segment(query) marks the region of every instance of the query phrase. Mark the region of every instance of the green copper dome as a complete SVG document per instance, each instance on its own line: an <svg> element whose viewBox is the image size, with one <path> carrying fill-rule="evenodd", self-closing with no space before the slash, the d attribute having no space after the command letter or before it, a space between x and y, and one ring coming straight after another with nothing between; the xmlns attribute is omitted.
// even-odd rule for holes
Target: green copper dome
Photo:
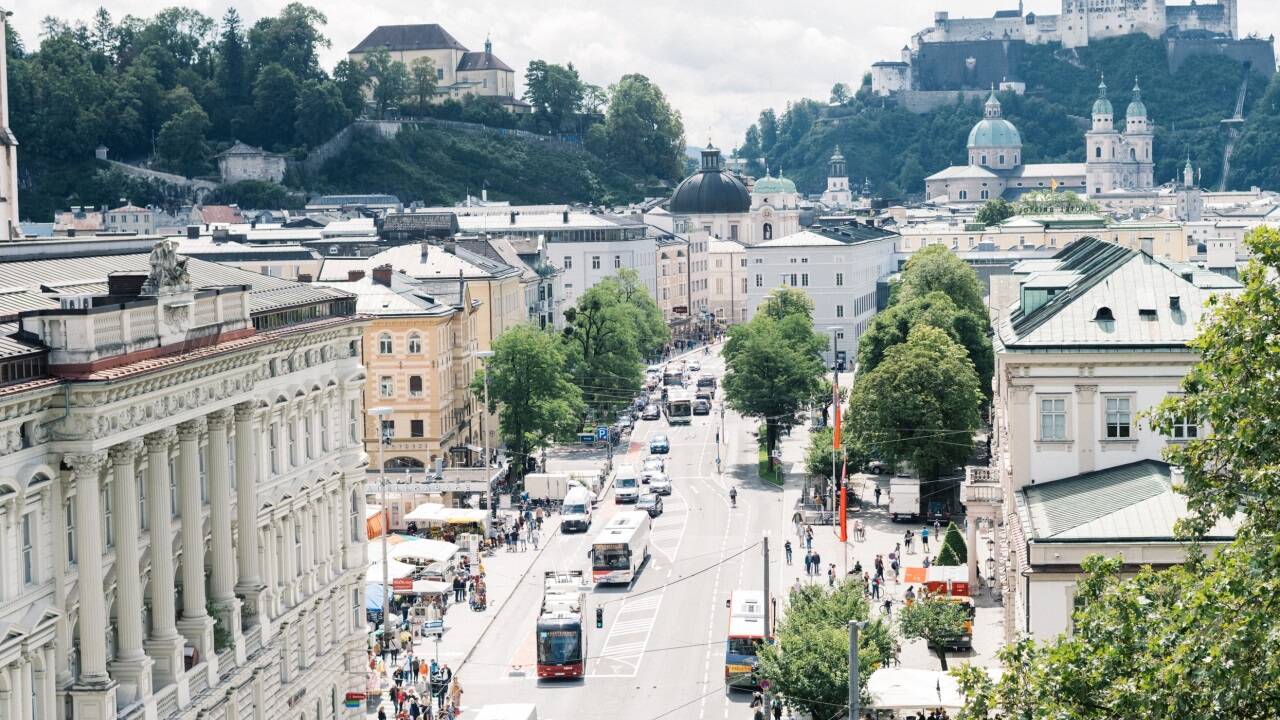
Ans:
<svg viewBox="0 0 1280 720"><path fill-rule="evenodd" d="M1093 106L1092 115L1113 115L1113 108L1111 102L1106 98L1107 88L1105 80L1101 80L1099 87L1099 96Z"/></svg>
<svg viewBox="0 0 1280 720"><path fill-rule="evenodd" d="M1003 118L1001 106L993 91L984 106L984 118L973 127L968 137L967 145L969 149L980 148L1000 148L1021 147L1022 143L1019 132L1013 124Z"/></svg>
<svg viewBox="0 0 1280 720"><path fill-rule="evenodd" d="M1126 112L1126 118L1146 117L1147 113L1145 106L1141 99L1141 90L1135 78L1132 100L1128 106Z"/></svg>
<svg viewBox="0 0 1280 720"><path fill-rule="evenodd" d="M796 193L797 189L793 181L780 175L777 177L767 175L756 181L752 189L752 194L757 195L762 195L786 193Z"/></svg>

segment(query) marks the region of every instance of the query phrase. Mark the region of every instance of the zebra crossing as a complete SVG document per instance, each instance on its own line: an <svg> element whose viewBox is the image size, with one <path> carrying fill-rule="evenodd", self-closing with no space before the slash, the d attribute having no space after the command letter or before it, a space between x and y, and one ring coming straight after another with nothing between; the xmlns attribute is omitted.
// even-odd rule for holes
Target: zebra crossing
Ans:
<svg viewBox="0 0 1280 720"><path fill-rule="evenodd" d="M623 601L611 626L603 646L595 655L594 661L589 664L589 677L634 677L638 671L644 651L657 620L665 591L660 591L635 598L629 598Z"/></svg>

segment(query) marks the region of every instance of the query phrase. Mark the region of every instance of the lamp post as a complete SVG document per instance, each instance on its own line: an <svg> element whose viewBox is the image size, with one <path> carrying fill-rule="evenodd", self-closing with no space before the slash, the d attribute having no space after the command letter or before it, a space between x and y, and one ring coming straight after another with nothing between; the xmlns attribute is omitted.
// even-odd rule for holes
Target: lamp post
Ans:
<svg viewBox="0 0 1280 720"><path fill-rule="evenodd" d="M848 694L849 716L850 720L857 720L860 713L859 667L858 644L859 631L868 623L864 621L849 621L848 628L850 645L849 652L849 681Z"/></svg>
<svg viewBox="0 0 1280 720"><path fill-rule="evenodd" d="M385 446L390 440L390 432L383 427L383 420L394 412L391 407L382 406L369 409L368 414L376 419L379 442L379 459L381 490L380 494L383 516L389 520L389 511L387 503L387 489L385 459ZM383 624L382 644L385 648L390 640L390 606L391 586L389 578L388 535L389 533L389 523L382 527L381 538L381 546L383 558Z"/></svg>
<svg viewBox="0 0 1280 720"><path fill-rule="evenodd" d="M839 326L828 326L827 331L832 333L832 362L833 384L833 412L832 417L834 434L834 422L835 414L839 412L839 376L837 359L838 349L838 333L843 329ZM838 505L836 491L838 482L837 463L837 452L833 446L832 461L832 477L831 481L832 489L832 507L833 513L838 511Z"/></svg>
<svg viewBox="0 0 1280 720"><path fill-rule="evenodd" d="M489 379L487 365L484 361L495 356L494 351L477 351L476 355L481 361L484 368L484 406L481 419L483 442L483 464L489 489L489 496L490 516L497 518L497 495L494 489L492 479L487 475L490 468L489 451L489 439L487 418L489 413Z"/></svg>

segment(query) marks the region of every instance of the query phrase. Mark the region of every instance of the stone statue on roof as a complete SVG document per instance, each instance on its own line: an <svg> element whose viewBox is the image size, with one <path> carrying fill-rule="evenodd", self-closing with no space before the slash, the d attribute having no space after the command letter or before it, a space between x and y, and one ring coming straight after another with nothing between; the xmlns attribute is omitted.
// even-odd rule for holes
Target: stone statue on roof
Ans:
<svg viewBox="0 0 1280 720"><path fill-rule="evenodd" d="M187 259L178 257L175 244L169 240L161 240L155 244L148 258L150 267L149 275L142 288L142 295L163 295L191 290L189 275L187 269Z"/></svg>

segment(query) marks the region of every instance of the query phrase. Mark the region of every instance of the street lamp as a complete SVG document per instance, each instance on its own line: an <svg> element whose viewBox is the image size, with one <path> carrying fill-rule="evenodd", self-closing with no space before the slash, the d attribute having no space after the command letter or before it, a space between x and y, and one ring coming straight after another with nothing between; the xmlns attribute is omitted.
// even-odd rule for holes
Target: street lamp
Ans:
<svg viewBox="0 0 1280 720"><path fill-rule="evenodd" d="M483 442L483 466L485 470L485 479L489 489L490 516L497 518L497 498L489 472L490 465L489 456L489 438L487 418L489 413L489 378L486 360L495 356L494 351L477 351L476 355L481 361L484 366L484 406L481 419Z"/></svg>
<svg viewBox="0 0 1280 720"><path fill-rule="evenodd" d="M832 419L834 424L835 414L840 412L839 405L839 377L837 361L838 334L843 328L834 325L827 327L827 331L832 333L833 404L834 404ZM837 451L833 446L832 459L832 509L833 513L838 511L838 505L836 491L838 482L837 465Z"/></svg>
<svg viewBox="0 0 1280 720"><path fill-rule="evenodd" d="M390 516L387 500L387 489L385 459L385 447L391 439L389 429L384 429L384 419L394 413L391 407L382 406L369 409L368 414L376 419L379 442L379 458L382 511L388 521ZM381 546L383 558L383 628L382 643L385 648L390 641L390 603L391 587L389 577L388 537L389 522L383 525L381 535Z"/></svg>

